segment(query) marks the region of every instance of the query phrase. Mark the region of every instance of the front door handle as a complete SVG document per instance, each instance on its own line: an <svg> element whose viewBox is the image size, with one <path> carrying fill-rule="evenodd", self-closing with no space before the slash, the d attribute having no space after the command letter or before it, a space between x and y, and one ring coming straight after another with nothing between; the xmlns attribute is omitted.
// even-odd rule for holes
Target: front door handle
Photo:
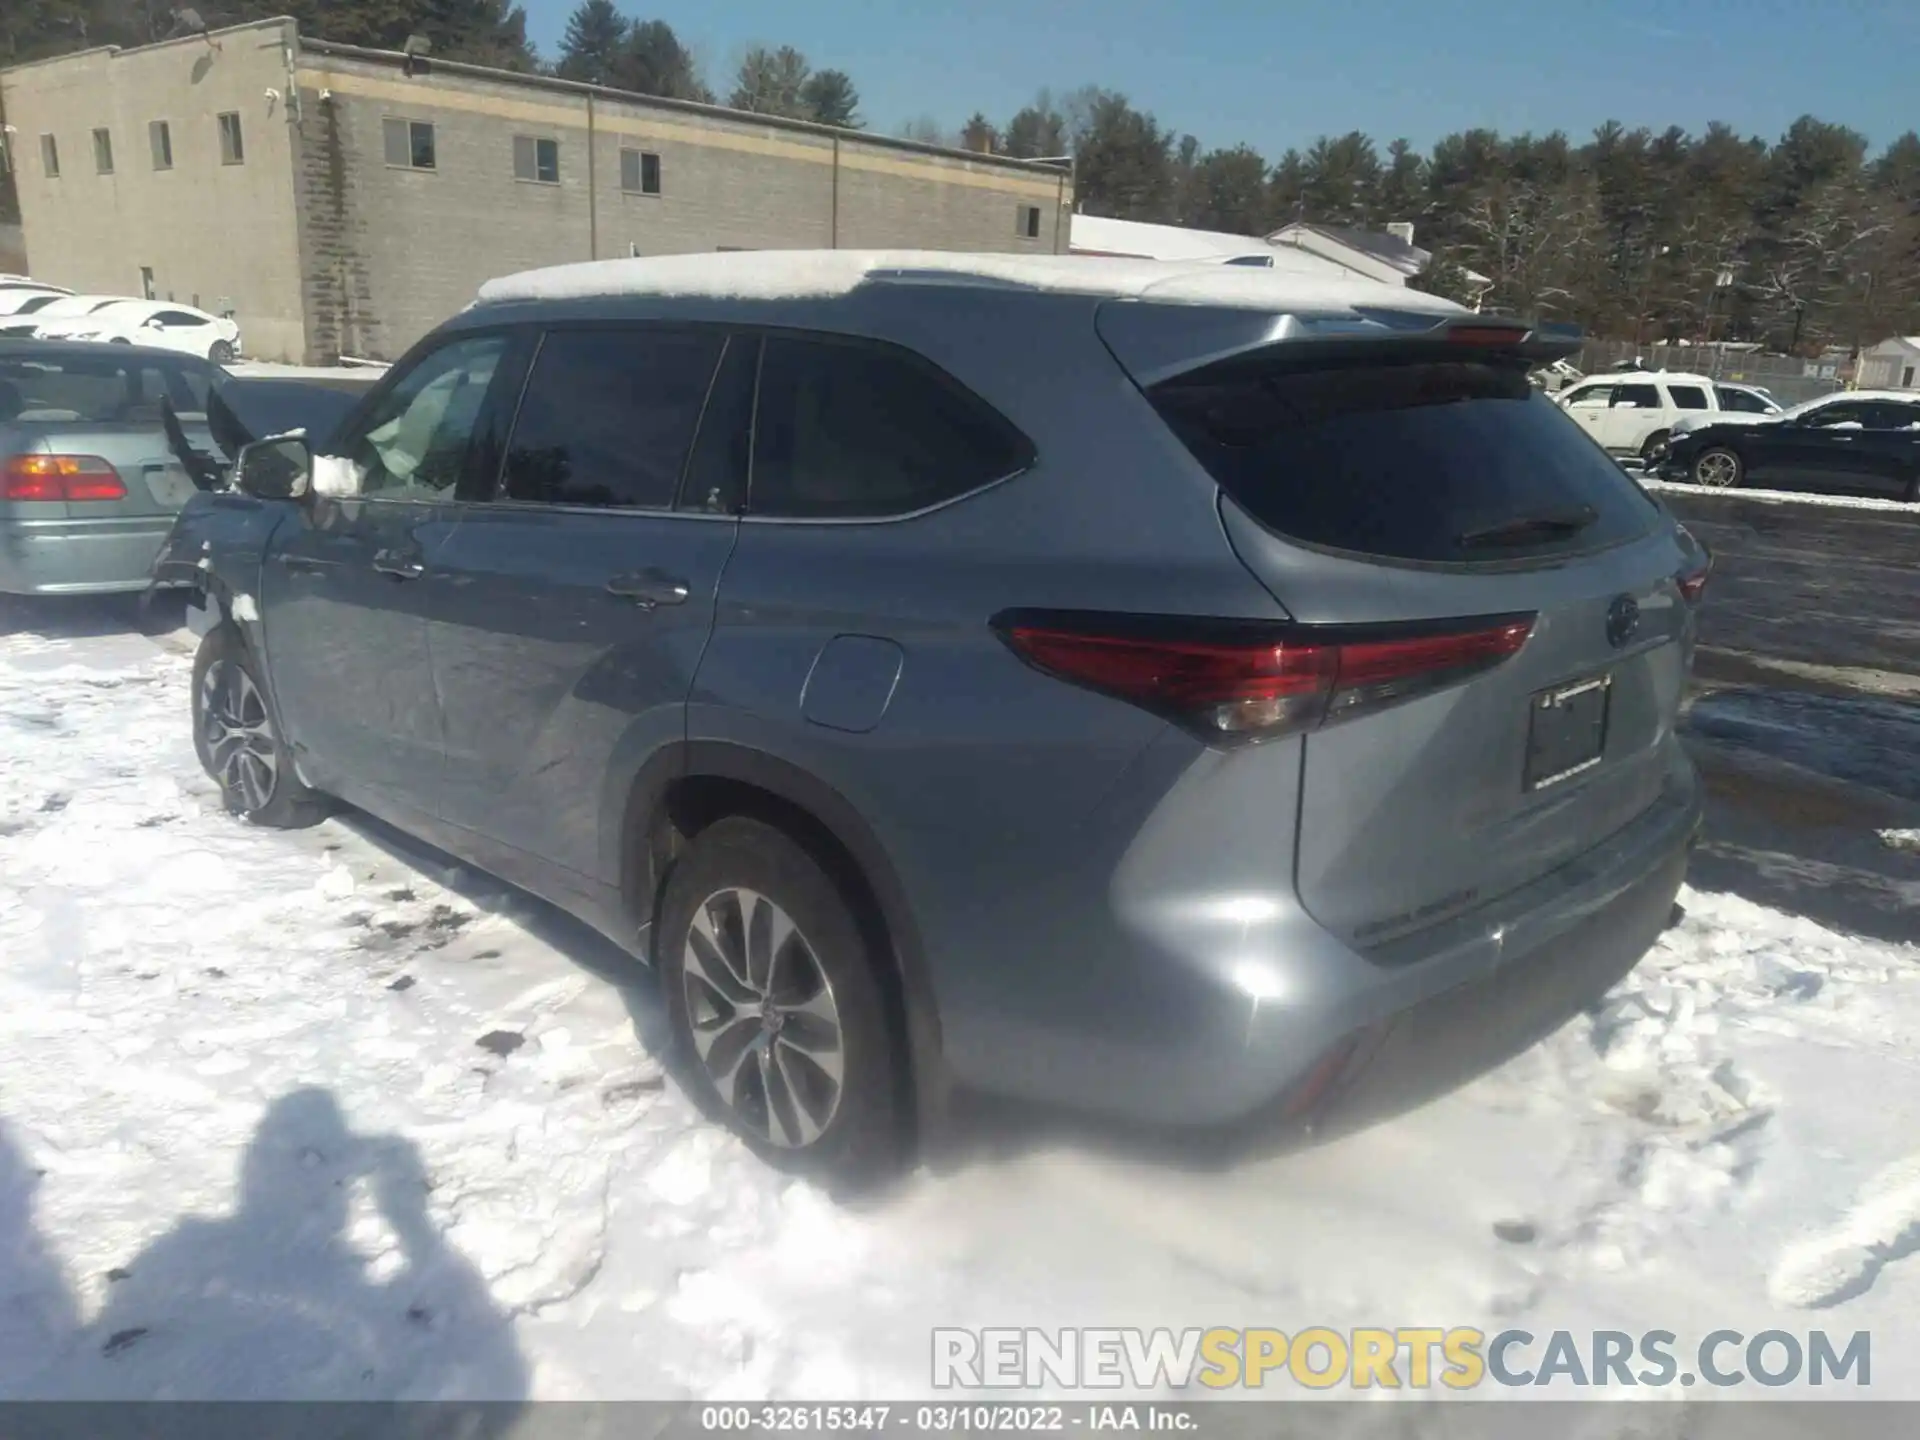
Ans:
<svg viewBox="0 0 1920 1440"><path fill-rule="evenodd" d="M680 605L689 598L690 588L686 582L659 569L650 569L616 576L606 581L605 588L610 595L631 600L644 609L652 609L662 605Z"/></svg>
<svg viewBox="0 0 1920 1440"><path fill-rule="evenodd" d="M425 573L426 568L423 560L414 552L391 550L383 550L376 553L372 563L377 572L402 580L416 579Z"/></svg>

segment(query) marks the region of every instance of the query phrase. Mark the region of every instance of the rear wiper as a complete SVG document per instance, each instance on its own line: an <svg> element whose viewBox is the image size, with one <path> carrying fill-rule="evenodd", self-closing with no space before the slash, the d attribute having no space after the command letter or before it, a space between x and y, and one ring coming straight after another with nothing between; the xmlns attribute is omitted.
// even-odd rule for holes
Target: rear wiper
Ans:
<svg viewBox="0 0 1920 1440"><path fill-rule="evenodd" d="M1582 506L1575 510L1553 514L1519 517L1490 526L1466 532L1455 538L1456 548L1469 549L1496 546L1520 545L1571 536L1587 528L1597 520L1599 512L1590 506Z"/></svg>

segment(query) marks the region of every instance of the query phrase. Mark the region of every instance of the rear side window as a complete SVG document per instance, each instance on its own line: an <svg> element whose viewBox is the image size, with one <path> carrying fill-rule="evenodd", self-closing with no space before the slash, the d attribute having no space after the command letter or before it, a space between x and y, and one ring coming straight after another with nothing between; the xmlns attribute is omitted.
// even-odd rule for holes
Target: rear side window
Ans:
<svg viewBox="0 0 1920 1440"><path fill-rule="evenodd" d="M1650 384L1625 384L1615 387L1612 404L1613 408L1634 408L1654 410L1663 408L1659 388Z"/></svg>
<svg viewBox="0 0 1920 1440"><path fill-rule="evenodd" d="M671 509L725 337L718 333L633 327L549 331L535 359L507 450L503 491L508 499L539 503L626 509Z"/></svg>
<svg viewBox="0 0 1920 1440"><path fill-rule="evenodd" d="M1657 514L1645 496L1554 402L1534 389L1519 366L1422 359L1385 363L1375 360L1312 368L1235 366L1166 382L1151 394L1158 410L1227 494L1270 530L1309 545L1393 560L1432 563L1480 563L1583 551L1636 538L1648 530Z"/></svg>
<svg viewBox="0 0 1920 1440"><path fill-rule="evenodd" d="M762 360L750 493L750 509L761 516L866 518L901 515L949 500L1014 474L1031 463L1032 451L1025 439L993 409L926 362L892 347L779 337L767 339Z"/></svg>
<svg viewBox="0 0 1920 1440"><path fill-rule="evenodd" d="M1746 413L1768 413L1769 406L1759 396L1747 391L1721 387L1717 392L1721 409L1728 411Z"/></svg>
<svg viewBox="0 0 1920 1440"><path fill-rule="evenodd" d="M210 381L209 373L187 365L116 363L109 358L82 357L71 360L0 363L0 424L12 420L24 423L159 425L162 399L170 400L179 414L193 416L203 415Z"/></svg>
<svg viewBox="0 0 1920 1440"><path fill-rule="evenodd" d="M1669 385L1668 391L1674 407L1683 410L1705 410L1709 408L1709 401L1705 388L1697 386Z"/></svg>

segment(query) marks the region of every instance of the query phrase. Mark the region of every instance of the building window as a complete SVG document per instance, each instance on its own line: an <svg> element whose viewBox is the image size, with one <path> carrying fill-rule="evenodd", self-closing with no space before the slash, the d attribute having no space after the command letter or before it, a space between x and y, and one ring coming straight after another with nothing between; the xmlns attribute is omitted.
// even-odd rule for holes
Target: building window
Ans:
<svg viewBox="0 0 1920 1440"><path fill-rule="evenodd" d="M1017 234L1030 239L1038 238L1040 234L1041 209L1037 206L1022 205L1019 209Z"/></svg>
<svg viewBox="0 0 1920 1440"><path fill-rule="evenodd" d="M221 112L217 118L219 131L221 162L227 165L236 165L244 162L244 147L241 118L238 112Z"/></svg>
<svg viewBox="0 0 1920 1440"><path fill-rule="evenodd" d="M110 130L103 128L95 128L92 132L92 141L97 173L110 176L114 170L111 136Z"/></svg>
<svg viewBox="0 0 1920 1440"><path fill-rule="evenodd" d="M558 142L552 139L523 136L514 136L514 174L517 179L539 183L555 184L559 183Z"/></svg>
<svg viewBox="0 0 1920 1440"><path fill-rule="evenodd" d="M170 169L174 166L169 122L162 120L150 121L149 132L153 168L157 171Z"/></svg>
<svg viewBox="0 0 1920 1440"><path fill-rule="evenodd" d="M43 133L40 138L41 151L44 171L47 178L58 178L60 174L59 158L56 137L50 133Z"/></svg>
<svg viewBox="0 0 1920 1440"><path fill-rule="evenodd" d="M147 266L141 266L140 270L142 293L145 299L151 301L157 298L154 272L152 268Z"/></svg>
<svg viewBox="0 0 1920 1440"><path fill-rule="evenodd" d="M431 123L388 117L383 120L385 162L389 167L436 170L435 130Z"/></svg>
<svg viewBox="0 0 1920 1440"><path fill-rule="evenodd" d="M625 192L658 196L661 192L661 168L659 154L624 148L620 152L621 174L621 187Z"/></svg>

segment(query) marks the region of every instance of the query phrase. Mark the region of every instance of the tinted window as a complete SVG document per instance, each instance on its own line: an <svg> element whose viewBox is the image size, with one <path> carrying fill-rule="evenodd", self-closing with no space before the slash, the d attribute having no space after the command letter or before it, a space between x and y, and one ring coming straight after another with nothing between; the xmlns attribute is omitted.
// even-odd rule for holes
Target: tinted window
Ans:
<svg viewBox="0 0 1920 1440"><path fill-rule="evenodd" d="M1160 385L1151 395L1161 413L1228 494L1271 530L1310 544L1396 559L1430 562L1499 560L1598 547L1644 534L1656 516L1644 495L1553 401L1535 390L1520 367L1451 361L1408 360L1301 368L1277 364L1224 366ZM1521 546L1472 538L1513 521L1572 518L1578 529Z"/></svg>
<svg viewBox="0 0 1920 1440"><path fill-rule="evenodd" d="M762 362L751 484L751 508L758 514L812 517L865 517L903 514L947 500L1015 473L1031 461L1027 443L997 413L927 363L887 347L769 337Z"/></svg>
<svg viewBox="0 0 1920 1440"><path fill-rule="evenodd" d="M695 445L680 492L679 507L711 513L736 513L745 504L760 340L749 336L730 340L706 403Z"/></svg>
<svg viewBox="0 0 1920 1440"><path fill-rule="evenodd" d="M1897 402L1878 402L1869 406L1868 427L1876 429L1904 429L1920 421L1920 405Z"/></svg>
<svg viewBox="0 0 1920 1440"><path fill-rule="evenodd" d="M1869 414L1868 406L1860 402L1841 402L1822 407L1804 417L1804 424L1820 427L1830 427L1844 425L1856 425L1863 426L1867 423Z"/></svg>
<svg viewBox="0 0 1920 1440"><path fill-rule="evenodd" d="M110 356L0 362L0 421L11 419L56 423L159 425L162 398L170 399L178 413L202 415L210 380L209 371L196 366L117 362Z"/></svg>
<svg viewBox="0 0 1920 1440"><path fill-rule="evenodd" d="M1686 410L1705 410L1709 408L1708 396L1704 388L1697 386L1670 385L1666 388L1675 408Z"/></svg>
<svg viewBox="0 0 1920 1440"><path fill-rule="evenodd" d="M1658 388L1650 384L1625 384L1615 387L1612 404L1614 408L1663 409Z"/></svg>
<svg viewBox="0 0 1920 1440"><path fill-rule="evenodd" d="M580 506L664 509L672 506L724 340L718 333L635 328L550 331L542 342L514 426L506 457L504 494L513 500Z"/></svg>
<svg viewBox="0 0 1920 1440"><path fill-rule="evenodd" d="M1723 410L1746 413L1769 413L1769 407L1764 400L1750 392L1736 389L1721 387L1717 391L1720 406Z"/></svg>
<svg viewBox="0 0 1920 1440"><path fill-rule="evenodd" d="M465 469L481 407L508 343L501 336L483 336L453 342L425 356L382 395L356 435L348 435L345 450L360 474L359 493L387 498L427 501L451 497Z"/></svg>

